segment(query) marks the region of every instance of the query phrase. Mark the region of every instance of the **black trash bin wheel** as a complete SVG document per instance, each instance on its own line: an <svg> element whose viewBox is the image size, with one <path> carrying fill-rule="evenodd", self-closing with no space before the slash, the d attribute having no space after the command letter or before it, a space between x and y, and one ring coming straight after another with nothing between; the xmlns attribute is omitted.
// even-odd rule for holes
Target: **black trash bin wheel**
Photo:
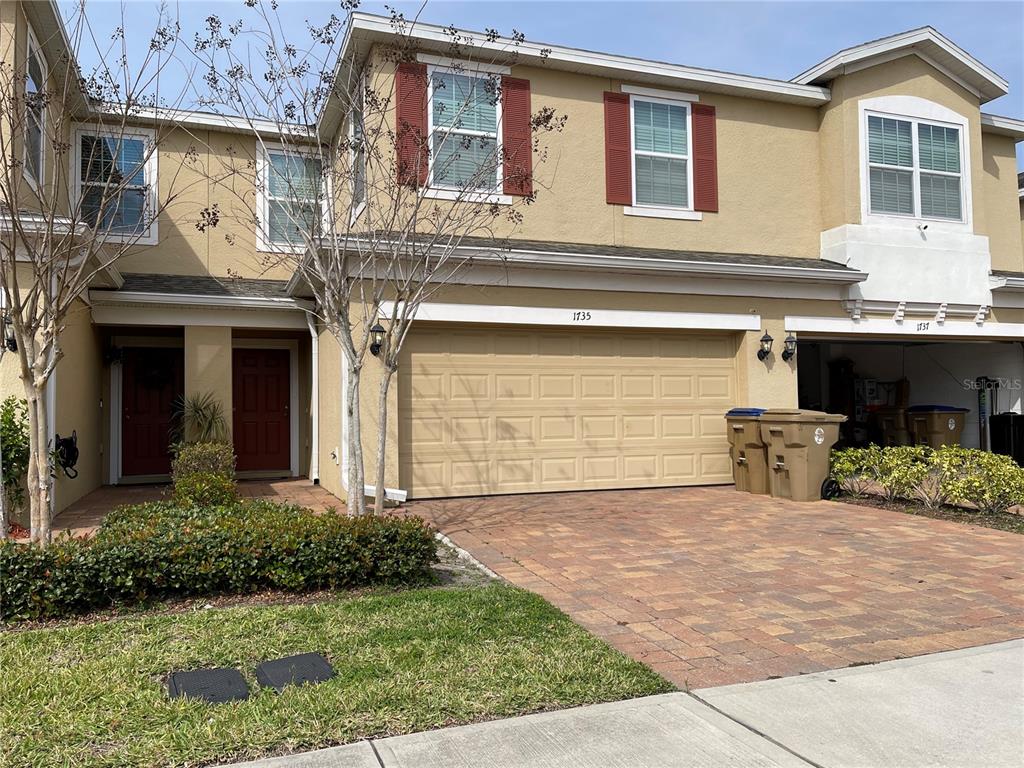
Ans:
<svg viewBox="0 0 1024 768"><path fill-rule="evenodd" d="M832 478L828 478L823 483L821 489L821 495L822 499L829 500L833 499L839 496L841 492L841 488L838 482Z"/></svg>

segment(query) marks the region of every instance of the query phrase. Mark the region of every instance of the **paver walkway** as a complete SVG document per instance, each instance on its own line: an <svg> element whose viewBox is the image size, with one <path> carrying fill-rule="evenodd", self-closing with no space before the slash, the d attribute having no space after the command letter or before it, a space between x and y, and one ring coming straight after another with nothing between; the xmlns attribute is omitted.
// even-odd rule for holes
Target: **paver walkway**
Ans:
<svg viewBox="0 0 1024 768"><path fill-rule="evenodd" d="M800 504L742 493L725 487L532 495L427 501L408 505L501 576L548 599L588 629L683 687L697 688L768 679L1024 637L1024 539L1020 535L834 502Z"/></svg>
<svg viewBox="0 0 1024 768"><path fill-rule="evenodd" d="M168 485L124 485L120 486L104 486L84 496L54 518L52 530L54 537L65 531L77 536L86 535L94 531L106 514L119 506L151 502L167 498ZM344 503L324 489L304 478L282 480L243 480L238 483L239 495L246 498L263 498L281 503L298 505L321 513L332 507L340 510L344 508Z"/></svg>

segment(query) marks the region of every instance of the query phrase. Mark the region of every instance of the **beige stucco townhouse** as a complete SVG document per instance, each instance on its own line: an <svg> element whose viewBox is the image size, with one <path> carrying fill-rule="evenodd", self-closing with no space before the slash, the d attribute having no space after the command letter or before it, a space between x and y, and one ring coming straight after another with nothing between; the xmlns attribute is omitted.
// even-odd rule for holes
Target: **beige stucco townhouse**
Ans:
<svg viewBox="0 0 1024 768"><path fill-rule="evenodd" d="M984 104L1008 92L1008 81L928 26L843 50L787 82L531 42L520 45L514 63L488 67L517 81L519 94L568 116L566 129L550 138L550 160L536 169L543 191L513 232L507 266L481 260L423 309L407 345L394 394L387 487L394 498L726 483L731 477L723 414L733 406L854 409L891 397L891 383L906 378L910 401L970 408L965 444L981 442L977 377L996 380L992 410L1020 412L1024 363L1024 212L1014 147L1024 136L1024 120L987 114ZM166 429L170 405L180 393L213 392L231 415L241 474L309 477L343 498L346 465L340 349L309 315L310 301L290 274L265 269L260 255L276 234L254 228L231 241L176 219L172 208L146 231L137 250L87 293L66 329L64 358L51 385L55 432L77 431L81 453L78 478L57 480L58 510L100 485L157 481L167 475ZM210 160L232 148L257 146L238 120L190 112L144 170L146 190L158 196L181 166L189 135L201 135ZM59 15L50 3L3 3L1 32L17 60L40 55L43 69L60 58ZM387 19L355 13L343 54L356 67L375 58L392 33ZM444 60L448 39L442 29L419 23L413 33L424 69ZM395 67L376 60L375 88L396 89ZM216 203L219 190L197 178L193 202ZM372 395L364 413L365 440L371 446L376 422ZM20 392L12 366L4 362L2 392ZM489 203L508 204L510 189L482 190ZM757 353L767 333L773 350L763 361ZM496 137L503 136L501 110L493 106ZM70 140L90 136L85 122Z"/></svg>

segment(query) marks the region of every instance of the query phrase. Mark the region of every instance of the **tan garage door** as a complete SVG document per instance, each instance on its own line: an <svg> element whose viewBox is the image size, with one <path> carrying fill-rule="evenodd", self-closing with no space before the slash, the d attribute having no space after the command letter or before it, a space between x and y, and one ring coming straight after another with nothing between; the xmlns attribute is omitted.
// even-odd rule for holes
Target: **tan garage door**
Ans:
<svg viewBox="0 0 1024 768"><path fill-rule="evenodd" d="M642 332L512 329L505 327L484 329L430 324L415 330L405 344L399 377L399 443L401 482L413 498L586 489L729 483L731 476L723 413L735 403L737 335L682 332Z"/></svg>

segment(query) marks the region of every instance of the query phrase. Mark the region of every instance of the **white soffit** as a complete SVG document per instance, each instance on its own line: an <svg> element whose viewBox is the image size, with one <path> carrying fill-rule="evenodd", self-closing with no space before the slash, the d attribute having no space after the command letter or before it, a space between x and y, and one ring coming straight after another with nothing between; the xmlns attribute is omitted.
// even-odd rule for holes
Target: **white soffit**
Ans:
<svg viewBox="0 0 1024 768"><path fill-rule="evenodd" d="M1007 136L1015 139L1019 141L1024 139L1024 120L987 113L981 113L981 124L983 132Z"/></svg>
<svg viewBox="0 0 1024 768"><path fill-rule="evenodd" d="M1009 84L1005 79L955 44L932 27L922 27L842 50L792 79L793 83L824 85L840 75L870 66L873 60L883 61L890 60L900 52L919 55L977 93L984 103L1004 95L1008 92Z"/></svg>

